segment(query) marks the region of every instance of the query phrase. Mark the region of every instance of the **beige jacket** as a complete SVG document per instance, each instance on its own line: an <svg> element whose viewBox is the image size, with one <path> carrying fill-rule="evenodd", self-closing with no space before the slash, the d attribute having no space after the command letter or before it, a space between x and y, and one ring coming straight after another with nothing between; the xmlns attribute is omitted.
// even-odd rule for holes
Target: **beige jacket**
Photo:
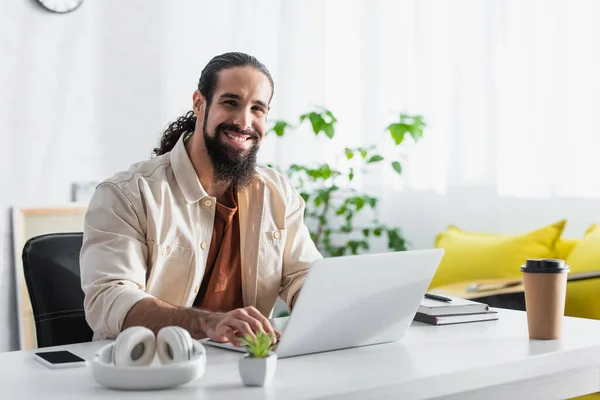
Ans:
<svg viewBox="0 0 600 400"><path fill-rule="evenodd" d="M87 321L94 332L94 339L115 338L121 330L124 318L132 306L140 300L152 296L177 306L191 307L201 284L212 234L216 199L208 195L202 187L186 151L183 140L179 140L171 152L153 159L135 164L127 171L118 173L98 186L90 202L85 218L83 244L80 257L82 289L85 295L84 306ZM321 256L311 239L303 220L304 201L284 176L270 168L258 167L255 181L238 195L240 228L243 300L246 306L254 306L266 316L270 316L278 295L288 304L303 284L310 264Z"/></svg>

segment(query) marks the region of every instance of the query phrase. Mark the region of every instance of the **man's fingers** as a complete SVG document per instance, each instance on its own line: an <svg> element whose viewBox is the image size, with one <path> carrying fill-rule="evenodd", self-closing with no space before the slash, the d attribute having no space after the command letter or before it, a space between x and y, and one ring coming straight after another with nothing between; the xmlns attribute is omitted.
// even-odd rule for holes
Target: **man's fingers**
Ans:
<svg viewBox="0 0 600 400"><path fill-rule="evenodd" d="M217 335L213 340L221 343L228 342L235 346L240 347L241 345L236 334L236 331L232 328L228 326L223 325L217 330L216 335Z"/></svg>
<svg viewBox="0 0 600 400"><path fill-rule="evenodd" d="M250 313L246 312L245 313L241 313L236 316L239 320L246 322L250 327L254 333L260 332L265 333L265 330L263 326L262 322L253 316L252 316L248 314Z"/></svg>
<svg viewBox="0 0 600 400"><path fill-rule="evenodd" d="M233 343L238 343L237 338L245 335L249 335L255 339L258 332L265 333L272 337L273 343L277 343L278 338L282 335L274 330L269 320L254 307L245 307L247 308L232 310L220 323L219 335L223 336L223 340L228 340Z"/></svg>
<svg viewBox="0 0 600 400"><path fill-rule="evenodd" d="M269 320L263 315L254 307L248 307L246 309L249 315L257 319L261 324L263 331L272 337L272 343L275 344L279 337L275 330L272 326Z"/></svg>
<svg viewBox="0 0 600 400"><path fill-rule="evenodd" d="M274 335L273 334L275 333L268 319L257 310L257 309L253 307L249 307L246 309L249 315L259 321L263 330L263 332Z"/></svg>
<svg viewBox="0 0 600 400"><path fill-rule="evenodd" d="M256 338L254 331L252 329L249 324L245 321L234 319L232 320L227 322L227 326L231 327L232 328L237 332L238 336L242 336L248 334L252 337Z"/></svg>
<svg viewBox="0 0 600 400"><path fill-rule="evenodd" d="M232 328L228 327L225 327L224 330L224 334L227 338L228 341L232 344L239 347L240 345L239 341L237 340L238 338L235 333L235 332Z"/></svg>
<svg viewBox="0 0 600 400"><path fill-rule="evenodd" d="M215 336L210 339L214 340L214 341L223 343L224 342L231 342L233 338L234 339L236 338L235 333L235 331L231 328L227 326L221 325L215 332Z"/></svg>

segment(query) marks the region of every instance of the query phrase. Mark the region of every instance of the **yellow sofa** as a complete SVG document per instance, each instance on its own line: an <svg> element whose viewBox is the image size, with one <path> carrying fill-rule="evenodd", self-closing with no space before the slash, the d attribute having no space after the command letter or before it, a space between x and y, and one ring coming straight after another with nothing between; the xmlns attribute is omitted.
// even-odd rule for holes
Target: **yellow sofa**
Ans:
<svg viewBox="0 0 600 400"><path fill-rule="evenodd" d="M564 260L570 267L570 273L580 273L600 270L600 226L592 225L584 232L581 238L564 238L562 234L567 221L562 220L529 232L514 235L466 231L452 225L444 232L439 233L435 240L435 247L445 248L445 254L431 283L430 289L461 282L492 279L521 278L520 267L527 258L556 258ZM573 281L568 283L565 310L565 315L583 318L600 319L600 300L597 295L600 291L600 279ZM600 399L600 392L577 399Z"/></svg>

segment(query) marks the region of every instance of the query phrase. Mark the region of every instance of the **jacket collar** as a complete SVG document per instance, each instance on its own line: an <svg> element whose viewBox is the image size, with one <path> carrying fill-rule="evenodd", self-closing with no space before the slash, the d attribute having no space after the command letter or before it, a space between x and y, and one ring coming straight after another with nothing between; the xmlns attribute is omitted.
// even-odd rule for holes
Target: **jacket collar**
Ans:
<svg viewBox="0 0 600 400"><path fill-rule="evenodd" d="M202 186L187 152L185 145L185 140L188 135L186 132L179 139L170 153L170 160L175 177L188 204L197 202L208 195Z"/></svg>

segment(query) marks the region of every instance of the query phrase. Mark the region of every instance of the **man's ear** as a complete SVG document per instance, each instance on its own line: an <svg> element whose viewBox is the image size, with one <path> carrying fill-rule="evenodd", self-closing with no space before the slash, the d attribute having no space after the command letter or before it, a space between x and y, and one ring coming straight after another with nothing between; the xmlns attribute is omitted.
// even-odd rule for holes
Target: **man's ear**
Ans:
<svg viewBox="0 0 600 400"><path fill-rule="evenodd" d="M194 113L197 118L197 119L201 119L204 117L206 102L206 100L202 93L198 90L195 90L193 94L193 109Z"/></svg>

